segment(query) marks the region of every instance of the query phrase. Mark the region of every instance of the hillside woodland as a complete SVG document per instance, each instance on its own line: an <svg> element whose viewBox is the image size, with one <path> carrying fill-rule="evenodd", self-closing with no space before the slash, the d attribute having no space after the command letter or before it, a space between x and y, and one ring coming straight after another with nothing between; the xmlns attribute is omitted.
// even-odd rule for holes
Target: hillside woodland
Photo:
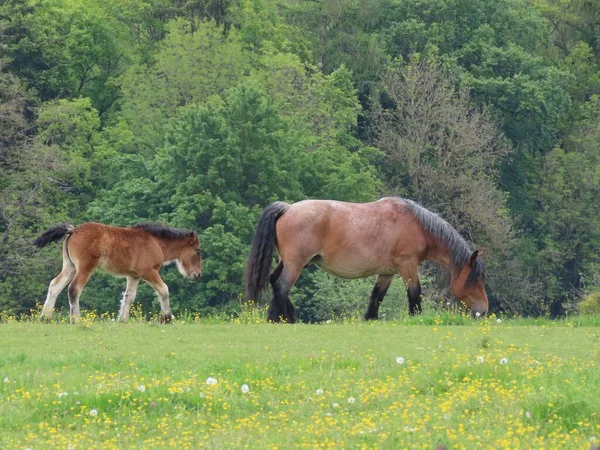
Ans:
<svg viewBox="0 0 600 450"><path fill-rule="evenodd" d="M558 315L569 313L582 297L599 289L600 251L600 4L589 0L106 0L3 0L0 9L0 310L25 313L44 299L48 282L61 270L60 248L35 249L30 242L43 230L58 223L94 221L123 226L149 220L197 230L203 247L203 276L197 284L186 282L173 268L165 271L175 314L184 310L206 313L239 310L245 261L259 213L268 202L323 198L362 202L393 195L411 198L443 216L473 245L485 249L491 310L521 315ZM342 281L313 269L305 271L293 296L300 318L309 322L364 309L373 280ZM124 281L96 274L82 297L82 306L103 311L116 309ZM423 267L425 295L431 305L447 304L435 266ZM388 304L404 310L402 282L395 282ZM138 296L146 309L155 301L149 288Z"/></svg>

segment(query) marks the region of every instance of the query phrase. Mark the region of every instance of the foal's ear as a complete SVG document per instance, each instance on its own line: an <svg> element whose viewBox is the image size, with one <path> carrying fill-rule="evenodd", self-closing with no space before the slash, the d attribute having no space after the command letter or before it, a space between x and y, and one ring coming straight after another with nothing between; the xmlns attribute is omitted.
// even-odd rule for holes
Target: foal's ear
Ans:
<svg viewBox="0 0 600 450"><path fill-rule="evenodd" d="M199 241L198 240L198 236L196 232L195 231L191 231L189 235L190 241L195 242Z"/></svg>
<svg viewBox="0 0 600 450"><path fill-rule="evenodd" d="M478 258L482 258L485 253L485 250L480 250L478 249L473 252L470 258L470 260L469 264L472 268L475 262Z"/></svg>

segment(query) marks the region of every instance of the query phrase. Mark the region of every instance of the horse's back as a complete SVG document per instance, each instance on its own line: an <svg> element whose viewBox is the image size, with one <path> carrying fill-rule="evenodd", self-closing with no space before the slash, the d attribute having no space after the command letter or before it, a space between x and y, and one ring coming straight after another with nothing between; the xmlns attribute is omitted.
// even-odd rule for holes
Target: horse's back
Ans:
<svg viewBox="0 0 600 450"><path fill-rule="evenodd" d="M162 251L156 241L146 232L132 228L119 227L93 222L87 222L75 228L69 240L69 252L73 259L77 260L86 265L99 267L112 274L123 275L138 273L140 269L145 270L163 265Z"/></svg>
<svg viewBox="0 0 600 450"><path fill-rule="evenodd" d="M307 200L293 204L277 223L278 248L283 259L298 259L316 263L324 269L339 276L350 278L354 278L384 273L395 273L394 257L406 257L415 253L422 253L426 244L422 231L401 199L387 198L372 203L353 203L325 200Z"/></svg>

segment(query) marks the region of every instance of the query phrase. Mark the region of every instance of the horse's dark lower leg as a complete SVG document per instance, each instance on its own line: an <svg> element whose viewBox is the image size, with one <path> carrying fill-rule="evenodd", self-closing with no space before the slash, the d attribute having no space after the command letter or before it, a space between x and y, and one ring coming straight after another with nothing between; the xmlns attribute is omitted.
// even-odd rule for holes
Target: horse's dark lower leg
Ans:
<svg viewBox="0 0 600 450"><path fill-rule="evenodd" d="M416 315L422 312L421 300L421 296L422 290L419 282L416 286L410 287L407 289L409 306L409 315Z"/></svg>
<svg viewBox="0 0 600 450"><path fill-rule="evenodd" d="M273 285L273 299L268 312L268 320L273 322L288 321L293 322L293 316L290 321L290 312L288 307L289 299L289 293L291 288L285 278L279 277L277 281Z"/></svg>
<svg viewBox="0 0 600 450"><path fill-rule="evenodd" d="M379 307L383 300L391 283L392 277L379 276L373 288L366 313L365 312L364 319L367 320L378 320L378 313Z"/></svg>
<svg viewBox="0 0 600 450"><path fill-rule="evenodd" d="M293 305L289 299L289 295L291 288L299 275L290 273L281 261L270 277L273 290L273 298L267 314L268 321L273 322L283 322L294 323L295 321Z"/></svg>

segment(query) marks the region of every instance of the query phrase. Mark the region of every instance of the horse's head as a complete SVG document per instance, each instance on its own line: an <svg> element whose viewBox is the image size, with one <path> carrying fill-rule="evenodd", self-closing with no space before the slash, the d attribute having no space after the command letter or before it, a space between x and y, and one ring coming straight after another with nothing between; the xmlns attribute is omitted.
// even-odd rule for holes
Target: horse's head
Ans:
<svg viewBox="0 0 600 450"><path fill-rule="evenodd" d="M199 240L196 232L192 232L187 236L185 245L183 246L179 255L176 260L176 264L179 271L183 276L193 281L197 280L200 276L202 271L201 252Z"/></svg>
<svg viewBox="0 0 600 450"><path fill-rule="evenodd" d="M484 251L475 250L470 257L468 261L457 274L453 274L450 287L454 296L463 302L471 311L472 315L479 317L483 316L488 310L488 300L484 285L485 279L483 263L481 259Z"/></svg>

